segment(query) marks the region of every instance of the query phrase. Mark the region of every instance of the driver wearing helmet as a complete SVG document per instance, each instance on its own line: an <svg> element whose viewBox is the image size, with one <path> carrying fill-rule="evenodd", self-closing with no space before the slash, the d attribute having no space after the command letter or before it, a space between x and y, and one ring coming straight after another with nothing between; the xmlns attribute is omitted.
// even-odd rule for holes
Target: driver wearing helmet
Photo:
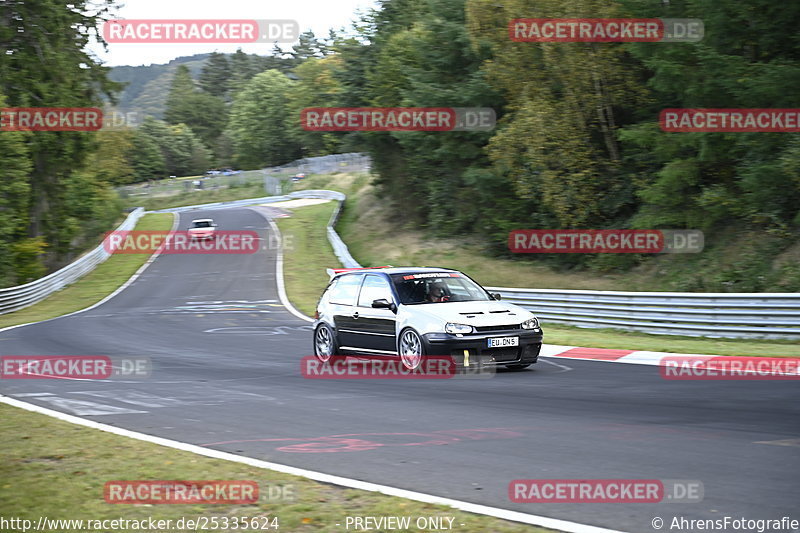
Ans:
<svg viewBox="0 0 800 533"><path fill-rule="evenodd" d="M428 296L428 301L432 303L439 302L445 302L449 300L449 297L445 295L444 286L440 283L435 283L430 286Z"/></svg>

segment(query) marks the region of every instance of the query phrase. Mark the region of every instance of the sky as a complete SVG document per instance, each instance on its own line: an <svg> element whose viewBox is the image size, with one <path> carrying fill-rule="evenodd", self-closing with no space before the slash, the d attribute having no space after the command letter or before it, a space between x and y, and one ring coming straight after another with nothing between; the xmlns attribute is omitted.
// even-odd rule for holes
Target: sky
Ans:
<svg viewBox="0 0 800 533"><path fill-rule="evenodd" d="M363 11L375 5L375 0L221 0L204 2L200 0L127 0L124 5L114 12L113 17L124 19L254 19L258 20L293 19L299 23L300 32L310 29L319 37L326 37L330 28L338 29L342 27L349 29L359 10ZM216 51L230 53L241 47L244 52L268 56L273 47L273 43L231 44L129 44L109 44L107 53L98 43L90 47L91 51L101 59L106 66L129 65L133 66L166 63L177 57ZM281 47L286 50L291 48L291 44L286 44Z"/></svg>

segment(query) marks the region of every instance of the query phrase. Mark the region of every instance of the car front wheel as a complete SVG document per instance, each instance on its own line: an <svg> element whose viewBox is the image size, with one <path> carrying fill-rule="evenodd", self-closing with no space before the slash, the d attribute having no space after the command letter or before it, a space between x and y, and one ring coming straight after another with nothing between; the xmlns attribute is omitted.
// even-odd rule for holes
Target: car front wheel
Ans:
<svg viewBox="0 0 800 533"><path fill-rule="evenodd" d="M409 370L415 370L421 365L425 352L422 340L417 332L409 328L401 332L398 344L398 353L404 367Z"/></svg>
<svg viewBox="0 0 800 533"><path fill-rule="evenodd" d="M344 358L337 354L339 347L333 330L325 324L320 324L315 331L314 338L314 354L322 363L332 362Z"/></svg>

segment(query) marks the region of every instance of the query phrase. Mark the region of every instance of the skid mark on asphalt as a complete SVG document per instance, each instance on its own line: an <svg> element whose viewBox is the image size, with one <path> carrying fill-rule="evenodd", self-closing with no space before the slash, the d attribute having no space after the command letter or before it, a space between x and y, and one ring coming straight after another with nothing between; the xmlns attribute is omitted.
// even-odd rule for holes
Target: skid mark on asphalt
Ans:
<svg viewBox="0 0 800 533"><path fill-rule="evenodd" d="M413 432L379 432L338 434L315 437L263 438L229 440L199 444L205 447L220 447L250 443L264 443L267 449L287 453L330 453L367 451L383 448L419 446L435 446L457 444L469 441L514 439L544 433L557 436L564 441L574 440L591 441L617 440L627 444L661 442L670 438L691 439L697 442L710 442L719 438L719 434L703 430L682 430L671 428L656 428L634 424L610 423L599 423L578 427L560 424L543 424L535 426L523 426L492 428L462 429Z"/></svg>
<svg viewBox="0 0 800 533"><path fill-rule="evenodd" d="M599 360L614 361L634 352L631 350L608 349L596 348L589 348L577 347L558 354L558 357L563 358L585 359L594 360Z"/></svg>
<svg viewBox="0 0 800 533"><path fill-rule="evenodd" d="M277 447L276 451L292 453L333 453L367 451L387 447L428 446L447 445L465 441L510 439L524 437L525 434L513 428L480 428L476 429L463 429L426 432L359 433L335 435L312 438L276 438L254 439L224 441L204 444L200 445L205 447L252 442L295 442L284 446Z"/></svg>

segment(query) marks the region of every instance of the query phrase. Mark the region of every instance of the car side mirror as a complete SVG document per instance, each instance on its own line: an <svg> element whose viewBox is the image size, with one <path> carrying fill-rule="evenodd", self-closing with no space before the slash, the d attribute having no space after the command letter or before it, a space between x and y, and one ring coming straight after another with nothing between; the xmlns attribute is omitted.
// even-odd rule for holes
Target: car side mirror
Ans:
<svg viewBox="0 0 800 533"><path fill-rule="evenodd" d="M497 301L501 300L501 294L499 293L490 293L492 298Z"/></svg>
<svg viewBox="0 0 800 533"><path fill-rule="evenodd" d="M397 308L395 303L385 299L377 299L372 301L372 308L379 308L390 309L391 311L396 313Z"/></svg>

